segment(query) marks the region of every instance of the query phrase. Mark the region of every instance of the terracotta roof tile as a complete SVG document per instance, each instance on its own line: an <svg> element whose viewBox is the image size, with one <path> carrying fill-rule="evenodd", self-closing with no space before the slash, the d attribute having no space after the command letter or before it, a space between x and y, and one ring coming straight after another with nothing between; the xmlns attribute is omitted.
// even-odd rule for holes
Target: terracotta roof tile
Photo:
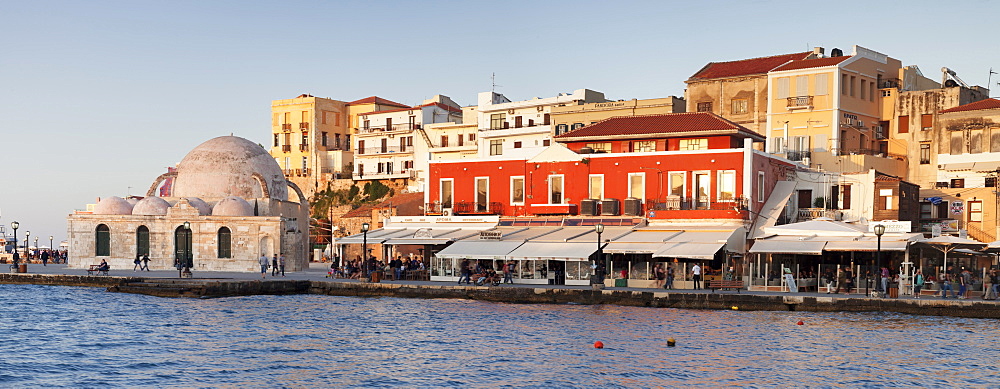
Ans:
<svg viewBox="0 0 1000 389"><path fill-rule="evenodd" d="M969 111L991 109L995 109L1000 108L1000 100L994 98L979 101L940 111L940 113L960 112L965 111Z"/></svg>
<svg viewBox="0 0 1000 389"><path fill-rule="evenodd" d="M372 214L373 209L394 207L397 208L396 216L419 216L423 214L420 208L423 204L424 196L423 192L412 192L410 193L400 193L377 204L373 205L363 205L342 215L341 218L370 218Z"/></svg>
<svg viewBox="0 0 1000 389"><path fill-rule="evenodd" d="M408 107L407 105L398 103L391 101L375 96L371 96L366 98L361 99L347 103L347 105L373 104L388 105L400 107Z"/></svg>
<svg viewBox="0 0 1000 389"><path fill-rule="evenodd" d="M801 69L830 66L838 64L852 57L853 56L842 56L838 57L816 58L812 59L796 60L773 69L773 71L781 71Z"/></svg>
<svg viewBox="0 0 1000 389"><path fill-rule="evenodd" d="M813 54L811 52L796 53L725 62L710 62L687 80L690 81L695 81L707 79L731 77L759 74L765 74L775 68L793 60L802 60Z"/></svg>
<svg viewBox="0 0 1000 389"><path fill-rule="evenodd" d="M608 136L631 135L639 135L644 136L662 134L700 132L722 132L743 133L751 137L763 140L763 136L744 127L712 113L702 112L698 113L680 113L649 115L612 117L567 133L556 136L555 140L570 141L574 138Z"/></svg>

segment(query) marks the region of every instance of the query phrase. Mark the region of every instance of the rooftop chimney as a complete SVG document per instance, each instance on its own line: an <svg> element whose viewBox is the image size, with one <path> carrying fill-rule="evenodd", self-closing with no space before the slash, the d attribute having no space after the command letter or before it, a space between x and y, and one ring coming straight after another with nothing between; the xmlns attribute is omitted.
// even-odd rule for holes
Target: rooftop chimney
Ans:
<svg viewBox="0 0 1000 389"><path fill-rule="evenodd" d="M815 58L822 58L824 57L825 49L822 47L814 47L812 52Z"/></svg>

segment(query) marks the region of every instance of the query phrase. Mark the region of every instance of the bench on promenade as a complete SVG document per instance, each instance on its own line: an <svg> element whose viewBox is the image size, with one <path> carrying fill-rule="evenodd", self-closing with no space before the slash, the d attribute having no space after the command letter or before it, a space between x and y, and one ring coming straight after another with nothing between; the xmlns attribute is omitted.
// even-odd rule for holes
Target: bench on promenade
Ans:
<svg viewBox="0 0 1000 389"><path fill-rule="evenodd" d="M705 283L707 288L712 290L712 293L714 293L716 289L736 289L739 294L740 290L744 288L744 284L743 280L709 280Z"/></svg>
<svg viewBox="0 0 1000 389"><path fill-rule="evenodd" d="M89 267L87 271L89 276L90 275L94 275L94 274L107 276L109 274L108 273L107 269L102 269L101 270L100 265L89 265Z"/></svg>

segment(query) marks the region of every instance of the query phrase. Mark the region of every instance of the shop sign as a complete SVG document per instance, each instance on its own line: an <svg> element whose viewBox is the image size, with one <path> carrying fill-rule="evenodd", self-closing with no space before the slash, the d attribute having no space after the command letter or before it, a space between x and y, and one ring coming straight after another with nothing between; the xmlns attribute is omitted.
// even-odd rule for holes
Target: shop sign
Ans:
<svg viewBox="0 0 1000 389"><path fill-rule="evenodd" d="M479 240L493 240L500 241L502 236L502 231L496 230L487 230L483 231L480 231Z"/></svg>

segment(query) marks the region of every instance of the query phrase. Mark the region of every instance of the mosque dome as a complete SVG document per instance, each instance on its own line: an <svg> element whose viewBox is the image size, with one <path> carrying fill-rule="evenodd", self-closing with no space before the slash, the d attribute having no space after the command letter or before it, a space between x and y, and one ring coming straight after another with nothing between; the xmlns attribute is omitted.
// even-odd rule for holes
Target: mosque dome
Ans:
<svg viewBox="0 0 1000 389"><path fill-rule="evenodd" d="M253 216L253 207L245 200L241 198L233 196L225 198L217 203L214 207L212 213L213 216Z"/></svg>
<svg viewBox="0 0 1000 389"><path fill-rule="evenodd" d="M100 200L96 205L92 214L103 215L131 215L133 207L129 202L122 198L115 196L111 196Z"/></svg>
<svg viewBox="0 0 1000 389"><path fill-rule="evenodd" d="M135 204L132 210L132 215L166 215L168 209L171 205L165 200L158 197L146 197Z"/></svg>
<svg viewBox="0 0 1000 389"><path fill-rule="evenodd" d="M196 197L188 197L184 198L188 203L199 211L199 215L206 216L211 214L211 206L201 199Z"/></svg>
<svg viewBox="0 0 1000 389"><path fill-rule="evenodd" d="M172 197L197 197L211 201L232 196L243 198L259 198L268 197L279 200L288 200L288 187L283 173L276 161L263 147L244 138L233 136L222 136L207 141L196 147L183 158L177 167L177 173L172 185Z"/></svg>

